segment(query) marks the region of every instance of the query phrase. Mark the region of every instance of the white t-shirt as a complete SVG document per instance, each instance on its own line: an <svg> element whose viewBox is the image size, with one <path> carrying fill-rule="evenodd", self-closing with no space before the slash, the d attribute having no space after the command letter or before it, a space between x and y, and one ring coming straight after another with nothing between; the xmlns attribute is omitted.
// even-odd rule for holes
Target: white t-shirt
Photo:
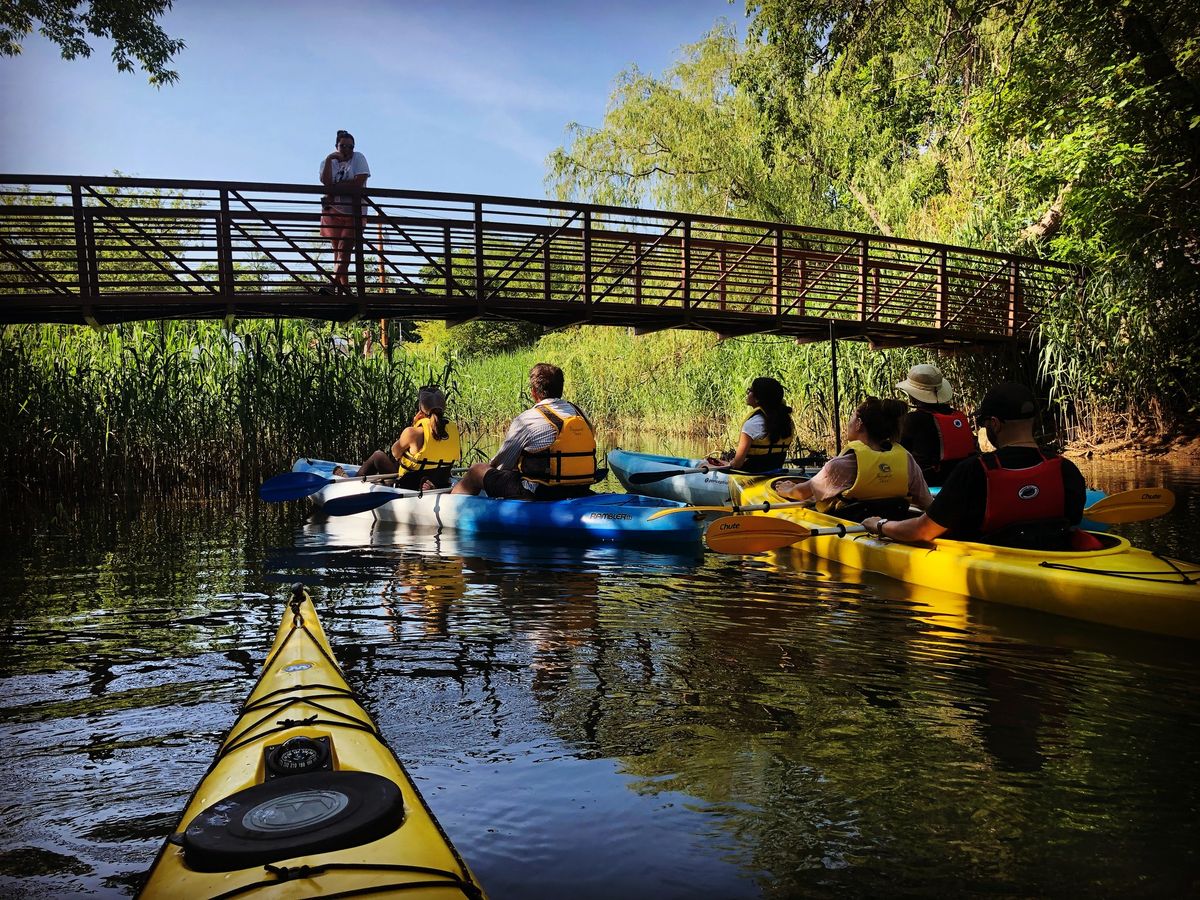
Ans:
<svg viewBox="0 0 1200 900"><path fill-rule="evenodd" d="M746 434L753 440L761 439L767 436L767 430L765 418L761 412L756 412L742 425L741 432Z"/></svg>
<svg viewBox="0 0 1200 900"><path fill-rule="evenodd" d="M353 181L357 175L371 175L365 155L355 150L350 159L345 161L336 158L330 161L332 180L334 185L347 181ZM352 204L345 202L334 202L333 211L345 215L353 214ZM324 159L319 169L318 180L324 169ZM363 202L362 207L362 214L366 216L367 206Z"/></svg>

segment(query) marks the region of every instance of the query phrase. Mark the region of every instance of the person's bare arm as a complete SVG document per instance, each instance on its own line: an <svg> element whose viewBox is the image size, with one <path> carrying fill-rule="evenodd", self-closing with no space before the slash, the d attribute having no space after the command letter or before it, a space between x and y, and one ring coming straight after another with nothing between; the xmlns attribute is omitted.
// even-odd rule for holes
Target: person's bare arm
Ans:
<svg viewBox="0 0 1200 900"><path fill-rule="evenodd" d="M423 444L423 435L420 429L411 426L406 428L392 446L392 458L399 460L406 450L414 454L420 450Z"/></svg>
<svg viewBox="0 0 1200 900"><path fill-rule="evenodd" d="M729 468L738 469L743 465L748 454L752 441L751 437L745 432L741 432L739 438L738 444L733 456L728 460L720 460L708 459L708 465L713 468Z"/></svg>
<svg viewBox="0 0 1200 900"><path fill-rule="evenodd" d="M910 543L928 542L944 534L948 530L933 520L925 513L918 517L904 520L883 520L876 516L868 517L861 522L869 533L878 534L896 541ZM880 521L884 523L880 532Z"/></svg>
<svg viewBox="0 0 1200 900"><path fill-rule="evenodd" d="M752 443L752 439L748 433L741 432L739 436L739 441L734 456L728 461L729 468L736 469L740 469L748 456Z"/></svg>
<svg viewBox="0 0 1200 900"><path fill-rule="evenodd" d="M333 179L332 166L333 160L338 159L345 161L337 151L328 155L323 163L320 180L327 187L364 187L370 174L364 173L356 175L350 180L335 183Z"/></svg>

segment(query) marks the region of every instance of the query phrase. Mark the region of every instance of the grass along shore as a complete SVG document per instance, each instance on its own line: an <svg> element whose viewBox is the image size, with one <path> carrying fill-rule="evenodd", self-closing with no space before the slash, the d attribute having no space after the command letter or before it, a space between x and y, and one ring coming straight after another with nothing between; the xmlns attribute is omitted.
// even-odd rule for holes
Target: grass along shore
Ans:
<svg viewBox="0 0 1200 900"><path fill-rule="evenodd" d="M472 355L440 341L393 343L389 354L378 344L378 323L345 326L299 320L239 322L232 333L216 322L149 322L94 329L66 326L7 326L0 334L0 413L8 425L0 439L5 478L34 491L44 484L66 493L119 492L138 487L244 490L303 455L353 460L389 443L412 417L418 386L432 380L446 387L451 415L461 424L467 460L486 459L497 447L509 420L526 407L526 373L536 361L550 361L565 369L566 393L594 419L605 451L616 434L633 450L684 446L697 455L731 446L745 413L744 388L758 375L771 375L784 383L803 446L830 449L834 444L831 363L828 343L803 345L769 334L721 341L706 332L668 331L636 337L621 329L584 327L546 334L519 351ZM913 363L934 360L961 391L955 402L971 409L989 384L1009 377L1033 382L1039 375L1031 355L1018 350L942 357L917 349L872 351L862 343L843 341L837 346L841 419L865 395L896 396L895 386ZM1045 426L1085 449L1104 434L1086 432L1071 417L1071 403L1054 403ZM373 330L373 352L364 355L364 335ZM1057 384L1043 382L1043 394L1054 395Z"/></svg>

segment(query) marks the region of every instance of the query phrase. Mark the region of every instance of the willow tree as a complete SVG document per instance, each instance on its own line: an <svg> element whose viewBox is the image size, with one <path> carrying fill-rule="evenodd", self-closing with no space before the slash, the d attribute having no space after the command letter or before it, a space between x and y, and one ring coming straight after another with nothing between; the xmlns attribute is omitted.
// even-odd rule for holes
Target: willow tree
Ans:
<svg viewBox="0 0 1200 900"><path fill-rule="evenodd" d="M603 123L595 130L572 125L567 145L551 155L549 181L561 197L630 202L957 243L1079 262L1093 270L1091 293L1068 301L1046 323L1040 358L1054 392L1097 416L1134 416L1153 406L1165 425L1197 412L1190 386L1200 383L1193 305L1200 288L1200 42L1186 4L1082 2L1019 3L846 0L767 0L749 3L752 25L744 47L722 26L688 49L679 64L658 78L633 70L620 76Z"/></svg>

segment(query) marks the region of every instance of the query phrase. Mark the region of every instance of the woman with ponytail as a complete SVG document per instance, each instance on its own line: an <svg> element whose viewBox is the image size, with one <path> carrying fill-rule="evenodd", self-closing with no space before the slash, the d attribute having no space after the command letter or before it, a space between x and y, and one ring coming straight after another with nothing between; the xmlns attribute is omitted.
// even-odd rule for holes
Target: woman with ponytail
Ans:
<svg viewBox="0 0 1200 900"><path fill-rule="evenodd" d="M742 424L738 445L728 460L708 459L709 463L715 466L756 473L772 471L783 467L789 450L794 442L794 428L791 408L784 404L784 389L780 382L771 377L759 377L754 380L747 392L746 403L753 409Z"/></svg>
<svg viewBox="0 0 1200 900"><path fill-rule="evenodd" d="M869 397L854 410L844 433L848 442L845 451L825 464L819 472L806 482L780 480L773 486L778 493L790 499L813 502L819 511L859 521L865 517L879 515L891 518L904 518L911 504L925 510L933 500L919 464L898 442L900 423L908 408L902 401Z"/></svg>
<svg viewBox="0 0 1200 900"><path fill-rule="evenodd" d="M412 490L449 487L452 467L457 463L461 454L460 438L457 426L446 419L444 394L438 387L429 385L419 389L418 409L411 426L407 427L387 451L376 451L363 463L357 474L361 476L398 473L397 487Z"/></svg>

